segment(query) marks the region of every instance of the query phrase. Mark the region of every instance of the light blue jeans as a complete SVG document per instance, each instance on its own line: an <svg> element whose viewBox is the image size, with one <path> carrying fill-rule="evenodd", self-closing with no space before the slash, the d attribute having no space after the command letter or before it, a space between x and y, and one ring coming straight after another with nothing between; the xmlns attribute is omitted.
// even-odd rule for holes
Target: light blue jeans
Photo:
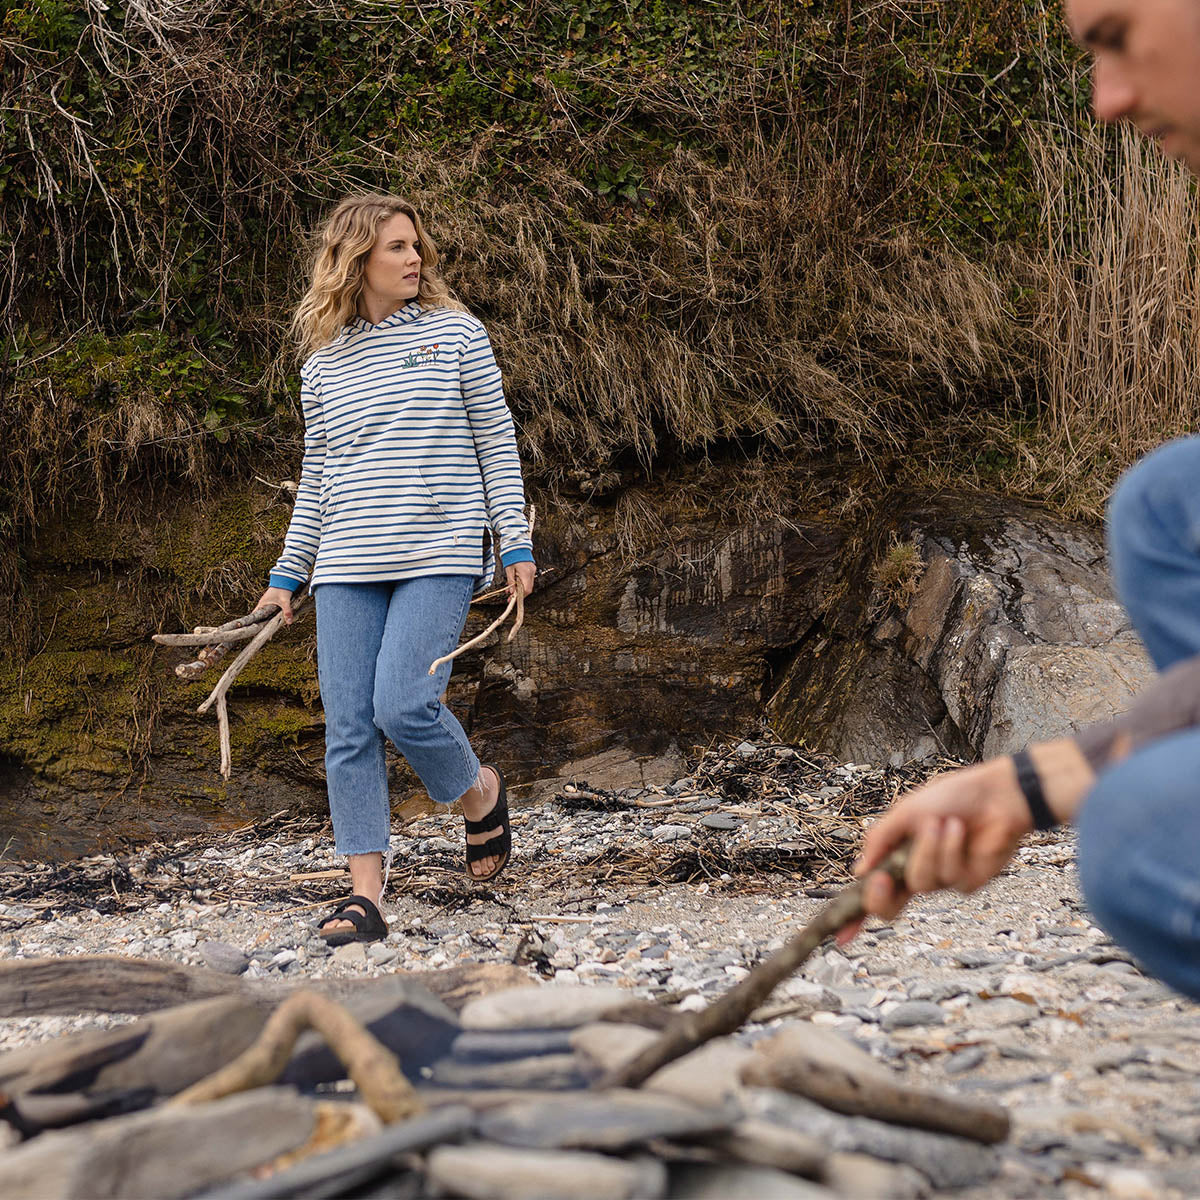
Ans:
<svg viewBox="0 0 1200 1200"><path fill-rule="evenodd" d="M427 673L432 661L453 651L462 632L476 580L472 575L446 575L385 583L319 584L316 589L319 687L325 713L327 786L337 852L348 855L388 851L390 832L390 802L385 760L385 736L402 753L436 803L450 804L473 786L481 768L461 725L440 699L450 677L451 663L443 664L432 677Z"/></svg>
<svg viewBox="0 0 1200 1200"><path fill-rule="evenodd" d="M1087 902L1100 924L1150 971L1185 994L1200 999L1200 729L1191 729L1151 742L1101 774L1084 804L1078 819L1080 877ZM1108 517L1109 542L1117 591L1159 671L1200 653L1200 437L1169 442L1125 474L1111 501Z"/></svg>

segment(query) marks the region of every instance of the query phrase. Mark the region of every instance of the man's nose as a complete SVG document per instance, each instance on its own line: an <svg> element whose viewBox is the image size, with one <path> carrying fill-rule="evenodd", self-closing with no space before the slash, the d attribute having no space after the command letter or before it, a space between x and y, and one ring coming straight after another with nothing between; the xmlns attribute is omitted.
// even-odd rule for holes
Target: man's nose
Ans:
<svg viewBox="0 0 1200 1200"><path fill-rule="evenodd" d="M1106 122L1115 122L1130 116L1136 110L1137 100L1136 90L1119 66L1102 57L1097 59L1094 67L1092 103L1094 112L1099 119Z"/></svg>

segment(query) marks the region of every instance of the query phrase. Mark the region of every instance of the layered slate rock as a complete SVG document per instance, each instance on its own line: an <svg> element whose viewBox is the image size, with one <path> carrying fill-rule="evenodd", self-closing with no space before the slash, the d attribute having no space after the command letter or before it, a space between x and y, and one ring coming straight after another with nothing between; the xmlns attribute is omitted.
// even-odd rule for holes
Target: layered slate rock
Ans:
<svg viewBox="0 0 1200 1200"><path fill-rule="evenodd" d="M945 749L962 756L990 756L1013 751L1033 740L1058 737L1123 711L1154 671L1112 590L1101 532L1018 505L975 495L903 502L879 517L872 536L873 559L849 570L844 602L816 643L809 641L781 674L770 708L781 734L856 761L899 762ZM906 599L873 582L872 574L901 538L920 554Z"/></svg>
<svg viewBox="0 0 1200 1200"><path fill-rule="evenodd" d="M427 1159L428 1179L451 1194L473 1200L576 1200L657 1200L666 1194L667 1179L665 1165L653 1160L627 1161L593 1153L516 1149L493 1145L475 1145L458 1147L438 1147Z"/></svg>
<svg viewBox="0 0 1200 1200"><path fill-rule="evenodd" d="M659 1138L695 1138L728 1130L741 1114L735 1109L704 1108L669 1097L625 1089L612 1089L601 1092L581 1093L505 1105L482 1115L477 1129L484 1138L509 1145L536 1148L623 1150Z"/></svg>

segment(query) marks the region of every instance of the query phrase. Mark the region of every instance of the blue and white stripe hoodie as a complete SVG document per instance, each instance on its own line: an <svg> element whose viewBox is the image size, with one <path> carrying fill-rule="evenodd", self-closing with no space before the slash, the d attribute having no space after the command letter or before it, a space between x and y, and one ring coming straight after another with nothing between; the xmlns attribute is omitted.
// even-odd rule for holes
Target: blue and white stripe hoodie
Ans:
<svg viewBox="0 0 1200 1200"><path fill-rule="evenodd" d="M533 559L530 531L524 515L524 491L512 418L504 399L501 377L485 328L472 314L446 309L425 309L413 300L376 325L356 317L333 342L310 355L301 369L301 397L305 427L304 455L300 483L283 551L269 578L271 585L295 591L311 575L311 584L391 581L430 575L471 574L485 582L491 574L486 532L498 537L503 566Z"/></svg>

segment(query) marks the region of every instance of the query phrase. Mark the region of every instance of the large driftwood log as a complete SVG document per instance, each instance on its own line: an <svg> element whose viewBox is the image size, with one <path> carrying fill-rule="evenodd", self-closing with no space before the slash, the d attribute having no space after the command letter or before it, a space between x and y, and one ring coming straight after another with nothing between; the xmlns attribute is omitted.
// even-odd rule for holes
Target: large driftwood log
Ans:
<svg viewBox="0 0 1200 1200"><path fill-rule="evenodd" d="M311 990L300 990L281 1003L268 1020L257 1040L234 1060L179 1094L169 1103L179 1105L205 1103L276 1082L287 1065L300 1034L310 1027L318 1031L337 1055L367 1106L387 1125L424 1112L424 1106L402 1072L396 1056L368 1032L343 1006Z"/></svg>
<svg viewBox="0 0 1200 1200"><path fill-rule="evenodd" d="M96 1012L142 1014L199 999L246 992L241 979L205 968L115 956L89 955L76 957L21 960L0 963L0 1017L77 1013L83 1010Z"/></svg>
<svg viewBox="0 0 1200 1200"><path fill-rule="evenodd" d="M793 975L825 940L864 915L862 900L863 881L857 881L846 888L826 904L812 921L789 939L779 951L755 967L742 981L703 1010L678 1014L659 1038L634 1059L601 1077L594 1086L598 1088L637 1087L662 1067L714 1038L735 1032L783 981ZM903 880L908 852L906 846L891 855L878 869L886 872L899 882Z"/></svg>

